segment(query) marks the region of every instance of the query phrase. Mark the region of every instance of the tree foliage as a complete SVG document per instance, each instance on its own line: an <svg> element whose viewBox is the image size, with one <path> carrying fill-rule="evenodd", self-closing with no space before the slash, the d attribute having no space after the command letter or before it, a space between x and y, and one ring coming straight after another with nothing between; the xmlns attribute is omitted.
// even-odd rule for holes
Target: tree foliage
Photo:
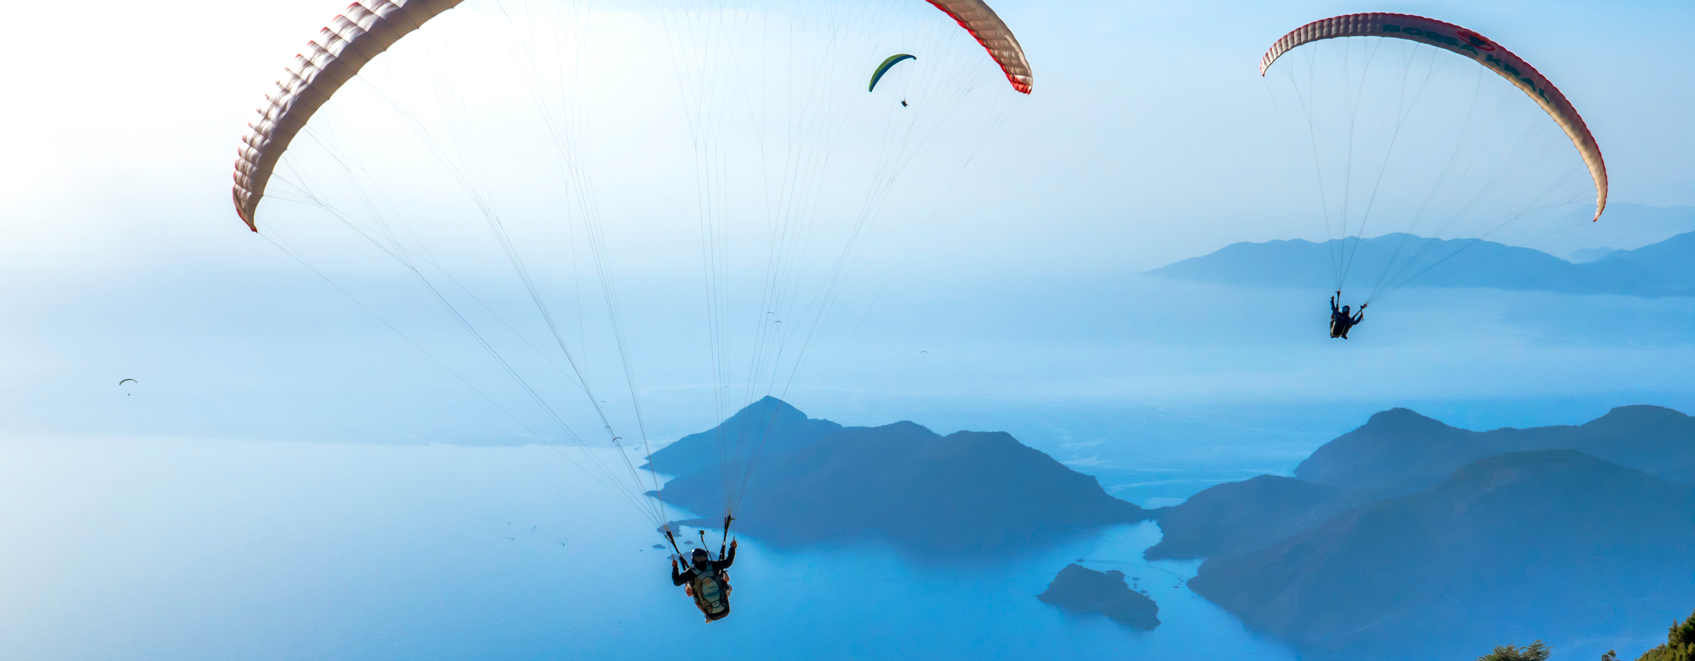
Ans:
<svg viewBox="0 0 1695 661"><path fill-rule="evenodd" d="M1478 661L1547 661L1551 655L1551 650L1540 639L1521 649L1512 645L1496 646L1493 651L1485 656L1479 657Z"/></svg>
<svg viewBox="0 0 1695 661"><path fill-rule="evenodd" d="M1668 633L1668 639L1667 643L1652 649L1640 657L1639 661L1695 661L1695 612L1682 623L1674 623Z"/></svg>

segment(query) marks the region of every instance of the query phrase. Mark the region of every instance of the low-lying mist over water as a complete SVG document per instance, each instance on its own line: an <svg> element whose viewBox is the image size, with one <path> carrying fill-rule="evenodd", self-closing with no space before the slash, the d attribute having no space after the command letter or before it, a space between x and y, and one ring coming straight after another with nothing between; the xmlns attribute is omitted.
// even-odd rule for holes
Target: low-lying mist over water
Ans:
<svg viewBox="0 0 1695 661"><path fill-rule="evenodd" d="M1331 341L1325 333L1327 291L1235 287L1123 274L1085 280L1041 280L1001 290L954 294L938 274L920 274L910 286L887 294L853 337L829 337L842 350L826 378L806 380L782 397L811 414L851 425L917 419L938 430L1005 430L1045 450L1105 439L1111 449L1153 438L1185 439L1184 448L1152 443L1150 451L1183 455L1201 445L1248 437L1270 442L1296 429L1307 435L1283 455L1292 460L1376 410L1407 405L1471 428L1582 422L1618 405L1645 403L1692 409L1689 382L1673 365L1691 364L1695 311L1689 299L1411 288L1377 304L1349 342ZM261 296L218 284L183 283L144 273L132 281L154 289L187 287L195 297L172 304L100 291L94 282L48 292L26 286L6 293L10 305L34 308L57 298L64 313L0 328L19 352L4 426L14 432L72 434L126 433L389 442L528 443L526 433L436 364L361 310L312 281ZM661 320L683 303L642 297L636 290L629 315L637 376L652 404L654 437L673 439L714 425L707 366L691 348L666 343L676 327ZM419 308L422 343L475 379L504 405L514 398L463 333L437 320L439 310ZM127 400L110 385L131 375L142 381ZM181 313L210 308L230 312L207 324ZM1257 441L1236 452L1267 452Z"/></svg>

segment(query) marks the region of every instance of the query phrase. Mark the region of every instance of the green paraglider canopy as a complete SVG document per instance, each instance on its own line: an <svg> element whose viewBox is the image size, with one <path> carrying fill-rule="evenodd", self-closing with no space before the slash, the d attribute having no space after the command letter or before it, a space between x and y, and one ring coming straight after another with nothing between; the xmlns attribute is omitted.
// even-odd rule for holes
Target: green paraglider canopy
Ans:
<svg viewBox="0 0 1695 661"><path fill-rule="evenodd" d="M906 60L916 60L915 56L908 54L896 54L885 59L875 70L868 86L868 92L873 91L880 80L894 65Z"/></svg>

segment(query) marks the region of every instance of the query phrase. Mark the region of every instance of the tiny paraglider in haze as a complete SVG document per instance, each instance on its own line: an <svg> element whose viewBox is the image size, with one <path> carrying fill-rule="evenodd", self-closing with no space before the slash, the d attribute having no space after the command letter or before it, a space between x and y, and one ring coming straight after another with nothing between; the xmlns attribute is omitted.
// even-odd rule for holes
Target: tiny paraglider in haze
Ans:
<svg viewBox="0 0 1695 661"><path fill-rule="evenodd" d="M915 56L903 53L890 56L883 61L875 70L870 80L868 87L868 92L874 92L876 86L880 80L892 67L901 62L908 60L916 60ZM903 107L907 105L903 99L902 104Z"/></svg>
<svg viewBox="0 0 1695 661"><path fill-rule="evenodd" d="M125 383L137 383L139 382L132 378L126 378L119 381L118 384L121 388ZM130 396L130 393L126 392L126 396Z"/></svg>

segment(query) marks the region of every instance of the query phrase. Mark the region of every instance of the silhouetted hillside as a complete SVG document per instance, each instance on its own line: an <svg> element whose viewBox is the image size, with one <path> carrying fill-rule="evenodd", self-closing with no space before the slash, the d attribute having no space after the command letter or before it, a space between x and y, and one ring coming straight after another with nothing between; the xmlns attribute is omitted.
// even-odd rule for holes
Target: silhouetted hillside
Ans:
<svg viewBox="0 0 1695 661"><path fill-rule="evenodd" d="M1469 464L1427 492L1357 507L1275 545L1246 555L1214 558L1188 584L1198 593L1240 617L1250 626L1279 635L1313 654L1350 658L1459 658L1504 639L1644 635L1643 622L1669 622L1683 613L1695 582L1695 489L1569 450L1506 453Z"/></svg>
<svg viewBox="0 0 1695 661"><path fill-rule="evenodd" d="M1085 614L1093 613L1103 615L1124 626L1145 631L1152 630L1159 625L1157 604L1145 595L1133 591L1125 582L1123 572L1115 570L1100 572L1071 563L1059 572L1046 590L1036 598L1074 613Z"/></svg>
<svg viewBox="0 0 1695 661"><path fill-rule="evenodd" d="M1219 484L1196 494L1180 505L1152 511L1164 534L1160 542L1144 552L1146 559L1197 558L1255 549L1278 542L1299 531L1318 524L1344 507L1341 492L1334 488L1285 477L1263 475L1245 481Z"/></svg>
<svg viewBox="0 0 1695 661"><path fill-rule="evenodd" d="M825 420L812 419L782 400L767 396L747 406L711 430L686 436L651 454L649 463L642 468L670 475L684 474L717 464L721 456L721 446L746 447L751 450L740 454L751 454L753 446L758 446L758 453L763 456L785 453L842 429L841 425Z"/></svg>
<svg viewBox="0 0 1695 661"><path fill-rule="evenodd" d="M1037 543L1093 527L1146 519L1143 509L1108 495L1093 477L1078 473L1001 432L959 432L943 437L909 421L874 428L847 428L816 439L784 454L763 457L749 481L737 522L743 532L779 544L797 544L861 536L887 539L909 550L935 552L981 552ZM709 516L723 510L722 481L716 464L672 480L658 494L666 501ZM803 441L773 437L770 442L793 447Z"/></svg>
<svg viewBox="0 0 1695 661"><path fill-rule="evenodd" d="M1578 264L1596 261L1618 251L1618 248L1602 247L1588 248L1577 250L1565 256L1565 260Z"/></svg>
<svg viewBox="0 0 1695 661"><path fill-rule="evenodd" d="M1419 491L1437 483L1456 468L1485 457L1512 451L1568 448L1675 481L1695 483L1695 418L1659 406L1617 407L1604 416L1581 426L1558 426L1524 429L1507 428L1483 432L1458 429L1400 407L1373 415L1366 424L1322 446L1295 468L1296 478L1372 497L1390 497Z"/></svg>
<svg viewBox="0 0 1695 661"><path fill-rule="evenodd" d="M1400 407L1374 414L1366 424L1320 447L1294 470L1298 479L1270 476L1212 486L1179 505L1153 511L1164 534L1162 541L1144 553L1149 559L1206 557L1255 550L1311 527L1344 508L1421 491L1446 479L1454 470L1480 459L1512 451L1572 449L1675 482L1695 483L1695 418L1664 407L1626 405L1583 425L1498 430L1478 432L1455 428Z"/></svg>
<svg viewBox="0 0 1695 661"><path fill-rule="evenodd" d="M1494 444L1480 437L1480 433L1452 427L1404 408L1397 408L1373 414L1367 423L1321 446L1297 466L1294 472L1297 478L1347 491L1364 491L1379 497L1395 496L1419 491L1442 480L1458 467L1499 452Z"/></svg>
<svg viewBox="0 0 1695 661"><path fill-rule="evenodd" d="M1602 459L1640 470L1674 482L1695 483L1695 418L1668 408L1644 405L1616 407L1600 418L1576 427L1564 426L1526 429L1521 431L1523 449L1548 449L1568 447Z"/></svg>
<svg viewBox="0 0 1695 661"><path fill-rule="evenodd" d="M1683 288L1695 288L1695 259L1691 259L1691 255L1695 255L1695 231L1675 236L1659 243L1632 250L1613 251L1596 263L1618 260L1662 274L1674 285Z"/></svg>
<svg viewBox="0 0 1695 661"><path fill-rule="evenodd" d="M1331 289L1335 282L1331 267L1333 253L1350 253L1350 273L1371 274L1371 281L1358 284L1370 287L1381 274L1389 274L1391 286L1463 287L1587 294L1614 294L1658 296L1688 288L1681 278L1662 273L1655 266L1663 263L1649 247L1624 253L1642 253L1640 261L1619 253L1590 263L1575 264L1536 250L1474 239L1440 240L1404 234L1391 234L1367 239L1348 238L1316 243L1299 239L1233 244L1207 255L1184 260L1146 272L1159 277L1240 285Z"/></svg>

